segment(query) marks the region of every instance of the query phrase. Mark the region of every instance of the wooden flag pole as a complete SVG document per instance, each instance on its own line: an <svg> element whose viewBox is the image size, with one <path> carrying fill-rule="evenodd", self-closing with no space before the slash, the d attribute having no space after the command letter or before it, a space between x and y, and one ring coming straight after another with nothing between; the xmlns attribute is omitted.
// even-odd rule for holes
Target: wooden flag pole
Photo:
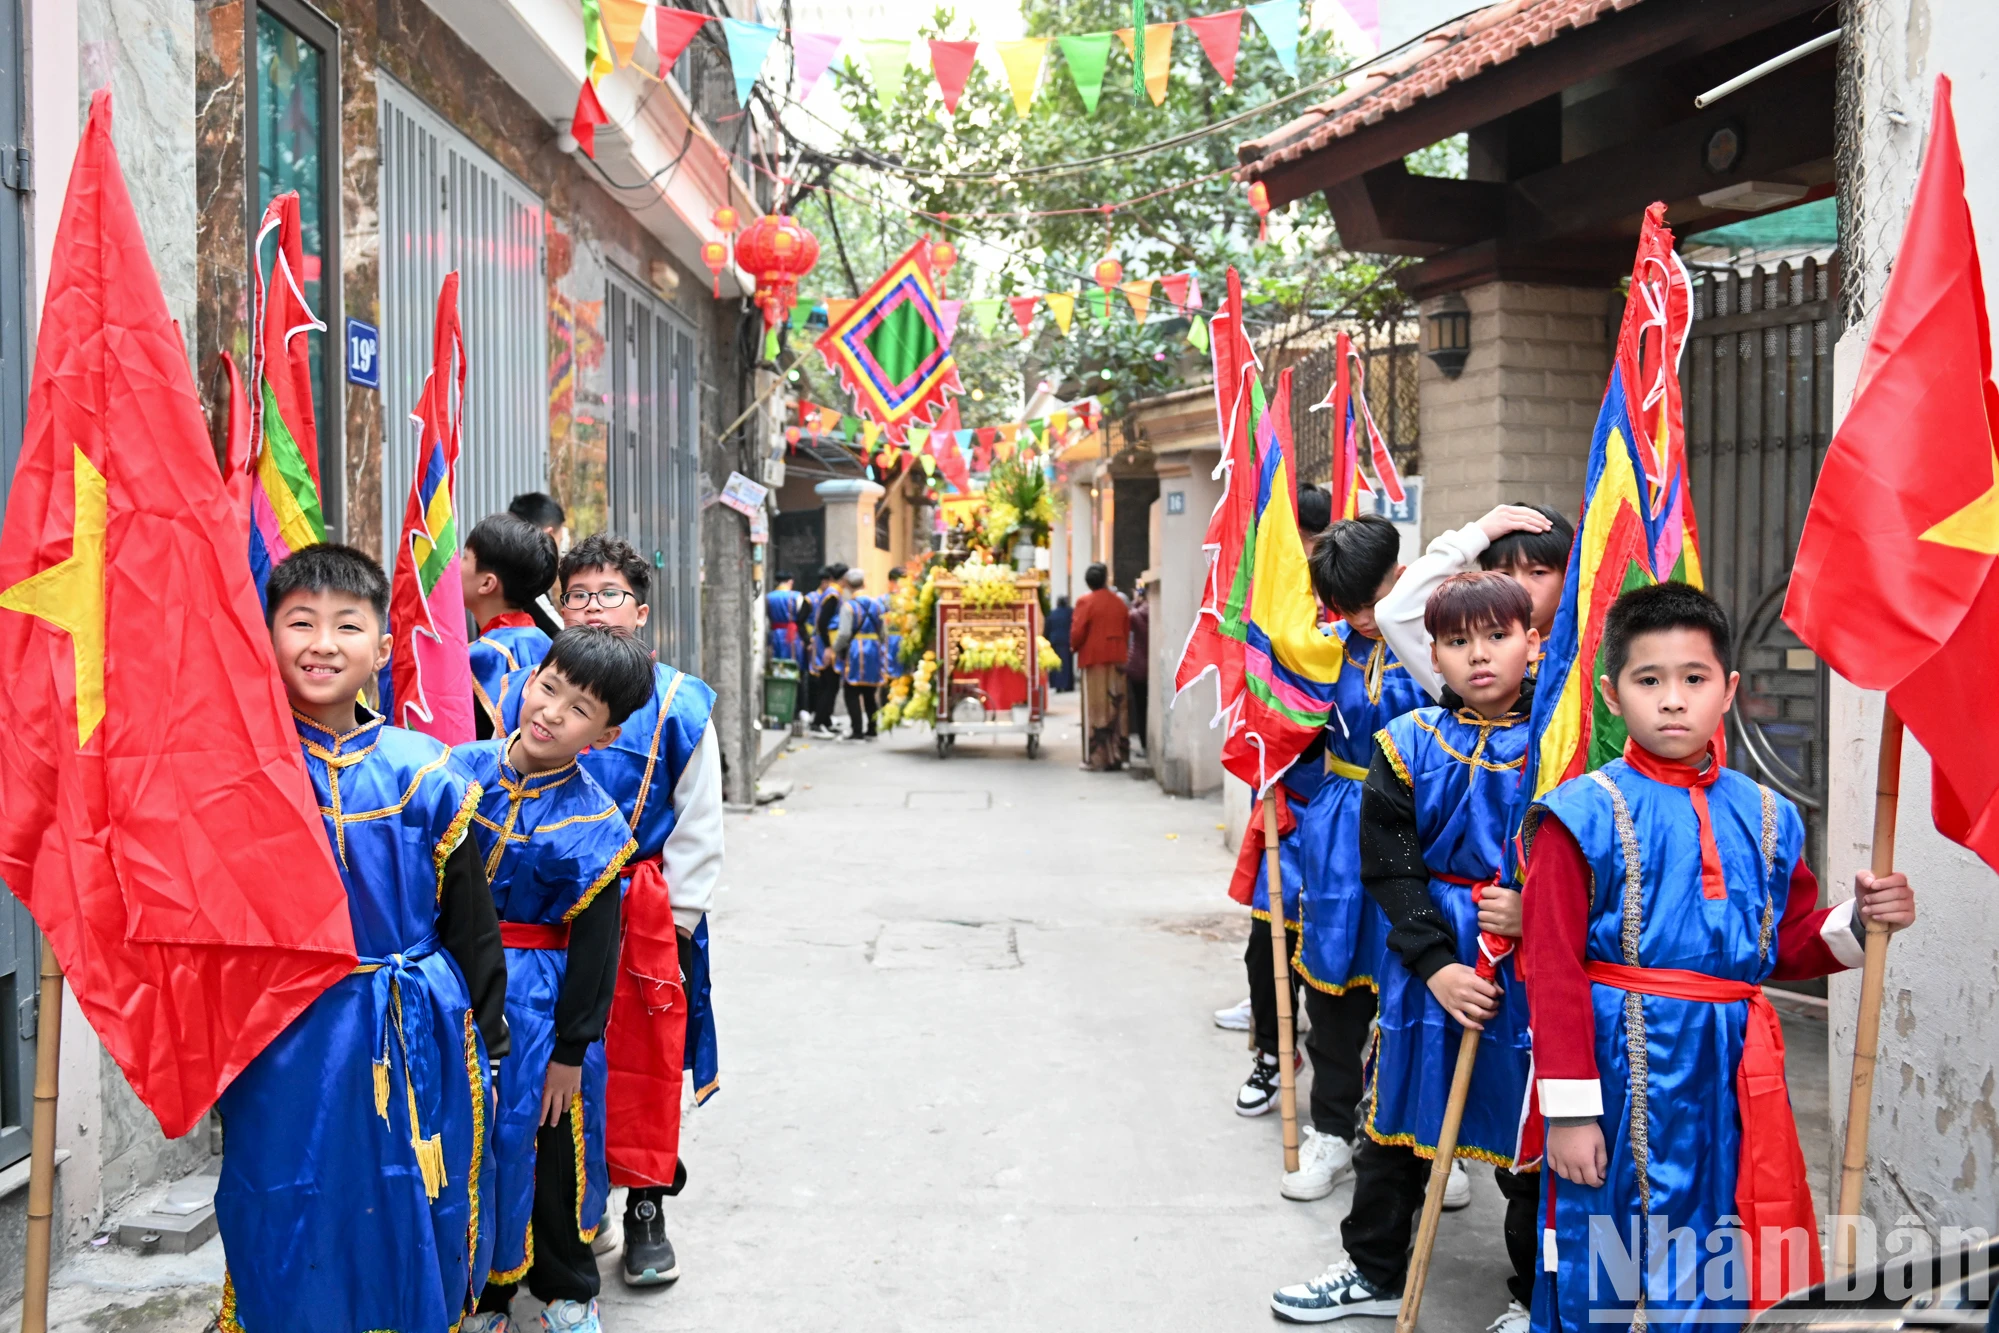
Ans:
<svg viewBox="0 0 1999 1333"><path fill-rule="evenodd" d="M1885 961L1891 931L1871 925L1867 926L1844 1147L1833 1240L1833 1266L1836 1272L1851 1273L1857 1256L1857 1225L1867 1168L1872 1098L1885 979ZM1893 872L1903 724L1893 707L1884 703L1879 749L1871 869L1876 877Z"/></svg>
<svg viewBox="0 0 1999 1333"><path fill-rule="evenodd" d="M52 948L44 937L41 952L39 1004L28 1203L26 1219L26 1251L21 1333L47 1333L48 1309L55 1158L56 1119L63 985L63 974Z"/></svg>
<svg viewBox="0 0 1999 1333"><path fill-rule="evenodd" d="M1299 1142L1296 1107L1294 1022L1288 973L1290 953L1285 925L1277 811L1274 801L1267 793L1262 801L1268 898L1277 1012L1281 1116L1286 1173L1299 1170Z"/></svg>
<svg viewBox="0 0 1999 1333"><path fill-rule="evenodd" d="M1462 1030L1458 1053L1445 1111L1396 1324L1397 1333L1412 1333L1415 1327L1440 1222L1440 1218L1481 1035L1468 1028Z"/></svg>

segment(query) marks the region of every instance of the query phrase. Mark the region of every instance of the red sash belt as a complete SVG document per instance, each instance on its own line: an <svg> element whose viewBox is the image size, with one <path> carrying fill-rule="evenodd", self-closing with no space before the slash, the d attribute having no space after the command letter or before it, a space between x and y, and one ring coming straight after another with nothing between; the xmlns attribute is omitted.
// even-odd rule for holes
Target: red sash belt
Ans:
<svg viewBox="0 0 1999 1333"><path fill-rule="evenodd" d="M1253 803L1248 824L1240 846L1228 893L1232 900L1245 905L1253 904L1254 887L1265 860L1264 817L1261 805ZM1266 799L1276 801L1278 819L1277 824L1280 841L1294 832L1297 826L1297 817L1291 809L1286 789L1280 782L1273 784ZM1281 884L1275 892L1276 905L1274 909L1281 919L1283 911Z"/></svg>
<svg viewBox="0 0 1999 1333"><path fill-rule="evenodd" d="M571 932L569 923L537 924L502 921L499 926L502 945L507 948L542 950L567 950Z"/></svg>
<svg viewBox="0 0 1999 1333"><path fill-rule="evenodd" d="M625 866L621 947L605 1041L607 1062L606 1153L611 1183L616 1186L671 1185L675 1179L688 1008L680 970L677 932L660 859L655 858Z"/></svg>
<svg viewBox="0 0 1999 1333"><path fill-rule="evenodd" d="M1735 1203L1748 1243L1753 1286L1752 1309L1765 1308L1795 1290L1824 1281L1817 1223L1785 1078L1785 1055L1780 1021L1760 986L1685 970L1645 968L1586 959L1583 970L1592 981L1639 994L1709 1003L1748 1002L1748 1021L1743 1052L1735 1079L1741 1134ZM1788 1248L1778 1237L1802 1228L1808 1272L1786 1274ZM1775 1243L1768 1252L1761 1246L1766 1238Z"/></svg>

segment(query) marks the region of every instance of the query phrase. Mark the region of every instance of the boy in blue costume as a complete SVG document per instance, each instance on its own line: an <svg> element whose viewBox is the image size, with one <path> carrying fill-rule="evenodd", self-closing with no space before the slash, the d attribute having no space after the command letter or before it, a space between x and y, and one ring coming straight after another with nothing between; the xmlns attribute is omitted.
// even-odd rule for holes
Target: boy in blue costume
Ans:
<svg viewBox="0 0 1999 1333"><path fill-rule="evenodd" d="M682 1188L687 1174L678 1154L682 1058L694 1074L697 1101L712 1095L716 1086L716 1046L710 1001L706 916L722 866L723 796L719 743L710 722L714 690L691 675L655 660L651 697L627 719L616 741L581 755L580 766L608 792L632 829L637 848L625 870L623 946L606 1052L627 1038L644 1042L661 1033L621 1032L624 998L637 980L672 991L670 1007L649 1003L632 1028L673 1026L674 1069L657 1071L657 1091L641 1102L622 1102L615 1059L606 1116L607 1160L612 1185L628 1187L622 1225L599 1235L597 1245L608 1248L622 1232L622 1280L632 1286L665 1285L678 1279L680 1266L664 1227L662 1201ZM560 562L561 610L567 624L607 627L635 636L649 619L650 564L624 540L600 533L577 544ZM507 726L517 726L518 681L508 689Z"/></svg>
<svg viewBox="0 0 1999 1333"><path fill-rule="evenodd" d="M803 663L803 640L800 625L805 603L804 596L793 589L793 577L789 574L781 574L772 590L765 595L766 614L768 623L767 649L770 662L788 661L797 664Z"/></svg>
<svg viewBox="0 0 1999 1333"><path fill-rule="evenodd" d="M1705 593L1671 582L1624 593L1607 613L1599 693L1628 731L1623 757L1557 787L1528 813L1524 960L1533 979L1536 1094L1547 1128L1542 1270L1532 1318L1536 1330L1695 1322L1736 1326L1755 1309L1817 1280L1818 1230L1786 1089L1781 1031L1760 983L1825 975L1863 961L1862 922L1893 930L1914 922L1915 900L1904 875L1855 875L1856 898L1818 910L1818 883L1803 862L1804 823L1791 801L1722 764L1720 729L1737 687L1727 615Z"/></svg>
<svg viewBox="0 0 1999 1333"><path fill-rule="evenodd" d="M536 623L531 609L556 578L557 560L556 544L547 533L508 512L483 518L466 537L461 563L463 604L480 632L468 647L475 697L475 726L481 739L500 734L502 681L508 673L537 665L546 652L551 638Z"/></svg>
<svg viewBox="0 0 1999 1333"><path fill-rule="evenodd" d="M451 1333L470 1307L486 1271L491 1183L489 1061L507 1053L506 969L493 902L476 850L465 836L481 791L450 769L446 749L428 736L387 726L354 701L387 659L388 579L371 557L342 545L305 546L272 570L266 603L276 658L347 895L359 962L353 974L326 990L238 1076L219 1100L226 1141L215 1206L230 1265L219 1326L234 1333L350 1333L362 1329Z"/></svg>
<svg viewBox="0 0 1999 1333"><path fill-rule="evenodd" d="M1327 1322L1352 1315L1395 1315L1407 1269L1410 1225L1422 1204L1452 1078L1461 1027L1480 1031L1480 1046L1456 1152L1509 1166L1516 1160L1520 1121L1531 1070L1527 1010L1517 975L1502 961L1494 982L1477 973L1481 932L1519 936L1519 894L1496 886L1529 733L1530 686L1525 669L1539 646L1525 587L1503 574L1459 574L1440 585L1426 610L1433 664L1449 687L1451 707L1426 707L1400 716L1378 732L1361 799L1359 850L1361 881L1387 918L1389 958L1379 973L1378 1033L1371 1057L1365 1138L1354 1157L1355 1193L1341 1232L1346 1255L1317 1280L1275 1292L1273 1310L1291 1322ZM1533 1281L1533 1222L1536 1194L1529 1176L1501 1185L1509 1200L1506 1239L1515 1270L1512 1305L1493 1327L1503 1333L1524 1331Z"/></svg>
<svg viewBox="0 0 1999 1333"><path fill-rule="evenodd" d="M522 689L518 729L504 739L471 742L452 751L453 766L484 790L472 829L498 908L508 967L508 1020L513 1050L499 1068L491 1145L498 1175L490 1222L495 1241L485 1290L463 1333L506 1333L508 1310L522 1276L537 1299L545 1302L544 1329L596 1333L599 1278L592 1247L609 1189L604 1155L605 1057L600 1039L609 1014L619 947L618 875L635 846L618 806L576 762L581 750L615 743L622 723L651 697L653 664L641 644L606 628L562 630Z"/></svg>
<svg viewBox="0 0 1999 1333"><path fill-rule="evenodd" d="M844 694L850 722L850 739L876 739L877 690L888 676L883 644L886 599L871 597L864 592L865 572L854 568L845 575L849 592L841 607L834 642L835 660L841 663Z"/></svg>
<svg viewBox="0 0 1999 1333"><path fill-rule="evenodd" d="M1305 1043L1312 1066L1311 1117L1301 1145L1299 1170L1285 1174L1280 1187L1286 1197L1310 1201L1330 1194L1337 1179L1351 1169L1356 1130L1356 1110L1364 1092L1362 1066L1387 930L1383 917L1361 885L1359 838L1361 792L1377 731L1424 701L1420 691L1375 626L1374 604L1400 575L1400 536L1389 521L1371 514L1334 523L1316 540L1309 563L1319 601L1341 618L1331 629L1344 643L1345 662L1335 688L1335 712L1320 739L1293 769L1306 769L1318 786L1299 812L1296 840L1302 877L1299 912L1301 927L1292 962L1307 987L1305 1001L1311 1028Z"/></svg>

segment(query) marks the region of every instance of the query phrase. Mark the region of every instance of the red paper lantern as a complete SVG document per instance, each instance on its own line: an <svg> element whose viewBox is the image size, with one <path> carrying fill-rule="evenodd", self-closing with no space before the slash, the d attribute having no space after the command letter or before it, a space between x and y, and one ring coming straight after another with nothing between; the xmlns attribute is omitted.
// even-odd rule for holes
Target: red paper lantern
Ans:
<svg viewBox="0 0 1999 1333"><path fill-rule="evenodd" d="M1107 256L1098 261L1093 270L1094 279L1107 295L1117 288L1123 277L1123 271L1121 263L1113 257Z"/></svg>
<svg viewBox="0 0 1999 1333"><path fill-rule="evenodd" d="M720 296L720 277L728 262L728 249L723 243L712 241L703 244L701 252L702 261L714 277L714 295L718 300Z"/></svg>
<svg viewBox="0 0 1999 1333"><path fill-rule="evenodd" d="M738 216L733 207L725 205L716 209L712 216L712 221L715 227L726 235L735 233L738 225Z"/></svg>
<svg viewBox="0 0 1999 1333"><path fill-rule="evenodd" d="M943 291L945 278L958 261L959 255L956 246L948 240L940 240L932 245L929 254L931 265L937 279L940 295Z"/></svg>
<svg viewBox="0 0 1999 1333"><path fill-rule="evenodd" d="M1260 221L1259 241L1267 240L1268 228L1267 217L1271 209L1267 186L1262 180L1251 182L1248 188L1248 198L1251 206L1258 216Z"/></svg>
<svg viewBox="0 0 1999 1333"><path fill-rule="evenodd" d="M820 249L818 239L790 215L766 214L753 221L743 232L736 246L738 260L756 279L755 301L765 316L767 327L773 329L783 322L797 302L797 281L815 267Z"/></svg>

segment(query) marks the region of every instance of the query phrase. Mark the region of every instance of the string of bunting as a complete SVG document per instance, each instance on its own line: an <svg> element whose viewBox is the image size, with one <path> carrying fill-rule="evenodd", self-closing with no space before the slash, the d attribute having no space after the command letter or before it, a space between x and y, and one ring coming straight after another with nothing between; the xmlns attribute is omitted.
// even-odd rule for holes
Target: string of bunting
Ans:
<svg viewBox="0 0 1999 1333"><path fill-rule="evenodd" d="M1175 312L1204 329L1201 335L1190 334L1197 346L1206 339L1199 280L1190 270L1124 281L1120 262L1108 256L1096 266L1097 291L1076 290L967 300L939 299L939 312L947 339L953 337L965 316L982 336L994 337L999 329L1002 309L1009 311L1022 339L1032 337L1038 314L1044 307L1063 337L1070 336L1079 308L1099 322L1108 322L1121 304L1129 308L1136 322L1144 324L1155 309L1155 288ZM837 323L855 304L851 298L820 297L813 305L823 307L830 322ZM943 267L936 252L950 243L941 241L932 251L932 268Z"/></svg>
<svg viewBox="0 0 1999 1333"><path fill-rule="evenodd" d="M581 0L587 72L572 121L572 134L584 151L594 156L594 130L607 122L594 86L621 64L663 80L706 23L720 23L739 103L746 106L779 38L785 36L795 101L805 102L843 47L851 45L869 71L878 104L887 110L903 95L915 40L902 37L855 37L782 28L634 0ZM1282 69L1297 79L1300 0L1267 0L1214 14L1161 23L1146 22L1146 0L1132 0L1133 26L1112 31L991 42L933 39L923 41L946 112L954 115L981 49L989 50L1003 72L1018 116L1028 116L1041 88L1053 43L1089 113L1094 114L1104 89L1114 37L1131 63L1134 102L1143 94L1156 106L1163 103L1169 86L1173 40L1179 27L1190 30L1223 85L1233 87L1245 14L1265 37ZM657 60L656 70L635 63L641 36L648 38Z"/></svg>
<svg viewBox="0 0 1999 1333"><path fill-rule="evenodd" d="M959 425L956 404L949 406L936 427L909 426L894 432L879 423L804 399L797 403L798 423L786 428L787 443L794 449L805 440L835 442L852 449L864 460L887 472L907 453L930 478L941 474L959 493L971 494L970 474L988 472L994 462L1015 459L1052 461L1053 453L1077 437L1101 427L1101 406L1091 397L1051 412L1045 417L970 429Z"/></svg>

